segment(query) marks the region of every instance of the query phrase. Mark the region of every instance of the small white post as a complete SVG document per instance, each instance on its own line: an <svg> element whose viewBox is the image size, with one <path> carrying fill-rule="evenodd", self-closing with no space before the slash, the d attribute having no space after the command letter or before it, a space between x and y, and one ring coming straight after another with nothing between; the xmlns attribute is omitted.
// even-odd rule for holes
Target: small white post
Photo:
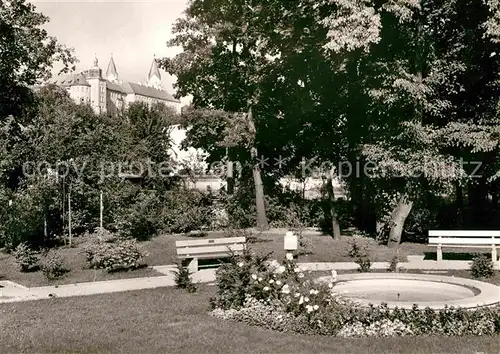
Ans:
<svg viewBox="0 0 500 354"><path fill-rule="evenodd" d="M495 264L498 261L497 250L495 242L495 238L496 237L492 236L492 260Z"/></svg>
<svg viewBox="0 0 500 354"><path fill-rule="evenodd" d="M198 260L197 258L193 258L189 263L187 268L190 273L194 273L198 272Z"/></svg>
<svg viewBox="0 0 500 354"><path fill-rule="evenodd" d="M100 227L102 230L103 226L103 194L101 189L100 194Z"/></svg>
<svg viewBox="0 0 500 354"><path fill-rule="evenodd" d="M442 246L441 241L442 243L441 239L442 240L441 236L437 237L439 238L439 244L437 246L437 261L441 261L443 260L442 257Z"/></svg>
<svg viewBox="0 0 500 354"><path fill-rule="evenodd" d="M297 236L292 233L294 232L286 232L285 236L284 237L284 249L286 253L286 258L289 260L293 260L293 255L292 251L296 251L298 247L298 240Z"/></svg>
<svg viewBox="0 0 500 354"><path fill-rule="evenodd" d="M69 245L71 248L72 240L72 234L71 215L71 188L69 189L68 198L68 222L69 240Z"/></svg>

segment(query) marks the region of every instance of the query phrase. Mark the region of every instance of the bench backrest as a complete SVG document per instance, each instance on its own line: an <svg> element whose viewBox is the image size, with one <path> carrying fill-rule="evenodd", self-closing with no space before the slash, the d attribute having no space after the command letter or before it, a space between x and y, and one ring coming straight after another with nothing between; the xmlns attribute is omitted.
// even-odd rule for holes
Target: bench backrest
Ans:
<svg viewBox="0 0 500 354"><path fill-rule="evenodd" d="M232 253L239 254L245 249L246 243L246 237L232 237L230 238L204 239L196 240L176 241L177 256L181 258L200 258L207 257L205 258L227 257Z"/></svg>
<svg viewBox="0 0 500 354"><path fill-rule="evenodd" d="M496 244L500 245L500 231L492 230L429 230L429 244L449 244L472 245L489 245Z"/></svg>

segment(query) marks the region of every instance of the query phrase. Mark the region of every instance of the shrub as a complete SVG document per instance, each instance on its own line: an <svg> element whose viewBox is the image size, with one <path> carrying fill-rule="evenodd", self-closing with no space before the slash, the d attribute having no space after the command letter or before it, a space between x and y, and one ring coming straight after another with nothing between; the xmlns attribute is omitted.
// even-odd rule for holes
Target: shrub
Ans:
<svg viewBox="0 0 500 354"><path fill-rule="evenodd" d="M37 271L39 268L39 262L40 258L38 253L34 250L25 242L18 245L12 253L19 267L22 272L28 272Z"/></svg>
<svg viewBox="0 0 500 354"><path fill-rule="evenodd" d="M358 322L346 324L337 334L337 336L344 337L369 337L373 336L378 337L382 337L405 336L414 334L410 326L397 319L393 321L387 319L374 322L369 324L369 325Z"/></svg>
<svg viewBox="0 0 500 354"><path fill-rule="evenodd" d="M246 300L243 307L235 309L224 310L217 308L212 311L212 315L217 318L244 323L251 326L259 326L268 329L282 332L303 333L307 332L309 328L304 318L294 316L293 314L287 312L281 307L279 303L275 302L271 304L267 304L263 301L259 301L249 296Z"/></svg>
<svg viewBox="0 0 500 354"><path fill-rule="evenodd" d="M371 268L372 263L368 256L359 256L359 257L355 259L355 261L359 266L358 271L361 272L369 272Z"/></svg>
<svg viewBox="0 0 500 354"><path fill-rule="evenodd" d="M254 226L256 219L256 215L255 198L253 190L253 185L250 180L244 179L238 181L238 187L233 195L223 195L222 203L227 214L228 223L232 228L242 229Z"/></svg>
<svg viewBox="0 0 500 354"><path fill-rule="evenodd" d="M180 262L177 266L177 270L175 272L175 279L176 287L180 289L185 289L189 292L192 293L196 292L197 288L195 284L193 283L188 269L184 268Z"/></svg>
<svg viewBox="0 0 500 354"><path fill-rule="evenodd" d="M88 267L94 269L104 269L109 272L118 271L131 270L141 268L145 266L144 258L146 255L140 248L135 239L120 239L114 243L106 242L96 239L86 246L84 250Z"/></svg>
<svg viewBox="0 0 500 354"><path fill-rule="evenodd" d="M20 187L16 192L10 195L11 203L5 210L5 214L0 216L0 221L2 224L3 236L0 242L9 249L13 250L21 243L26 242L34 246L41 246L47 241L44 234L44 217L47 217L47 221L50 226L56 228L49 212L54 206L52 202L53 198L54 188L46 183L38 181L32 185Z"/></svg>
<svg viewBox="0 0 500 354"><path fill-rule="evenodd" d="M227 212L224 207L224 205L219 199L214 206L213 209L213 219L212 219L210 224L210 228L214 230L218 230L227 228L229 225L229 218Z"/></svg>
<svg viewBox="0 0 500 354"><path fill-rule="evenodd" d="M359 256L366 255L367 251L366 246L361 246L358 242L357 240L353 239L354 240L349 240L348 245L348 256L351 258L358 258Z"/></svg>
<svg viewBox="0 0 500 354"><path fill-rule="evenodd" d="M427 335L461 336L470 335L492 335L500 332L500 306L470 310L448 307L441 310L419 309L416 305L411 309L390 309L384 304L379 306L361 307L335 294L335 284L320 283L305 279L302 271L291 261L267 261L266 257L247 252L242 256L234 256L232 262L220 268L217 274L218 295L210 301L213 308L212 315L217 317L285 332L322 335L333 335L345 337Z"/></svg>
<svg viewBox="0 0 500 354"><path fill-rule="evenodd" d="M213 205L214 199L212 195L208 193L203 193L197 190L180 189L178 190L168 191L162 201L163 205L160 216L163 221L163 231L170 233L187 233L191 231L206 229L210 227L215 217Z"/></svg>
<svg viewBox="0 0 500 354"><path fill-rule="evenodd" d="M133 203L122 210L122 212L117 216L116 226L122 236L139 240L147 240L159 233L162 228L161 217L159 216L160 208L160 203L159 199L154 192L141 192L136 197Z"/></svg>
<svg viewBox="0 0 500 354"><path fill-rule="evenodd" d="M396 272L398 271L398 267L399 257L397 254L391 258L388 269L388 272Z"/></svg>
<svg viewBox="0 0 500 354"><path fill-rule="evenodd" d="M475 278L488 278L494 276L494 265L492 261L488 256L484 255L480 255L475 257L474 258L471 267L470 272L471 270L471 275Z"/></svg>
<svg viewBox="0 0 500 354"><path fill-rule="evenodd" d="M349 257L354 258L354 262L359 265L358 272L369 272L371 267L371 262L368 250L366 246L362 246L355 240L349 240L349 248L348 253Z"/></svg>
<svg viewBox="0 0 500 354"><path fill-rule="evenodd" d="M84 238L86 238L92 242L93 241L98 240L109 243L117 241L119 238L117 234L110 231L104 228L97 227L92 233L87 232L86 234L85 232Z"/></svg>
<svg viewBox="0 0 500 354"><path fill-rule="evenodd" d="M270 254L264 255L255 255L249 250L245 250L242 255L236 255L230 258L230 262L219 267L216 273L217 293L216 297L211 298L210 302L213 308L221 308L225 309L242 307L245 301L247 294L250 294L252 285L252 275L259 273L267 269L266 262L268 261Z"/></svg>
<svg viewBox="0 0 500 354"><path fill-rule="evenodd" d="M310 237L308 238L307 238L301 233L298 234L298 246L297 255L307 255L312 253L312 242Z"/></svg>
<svg viewBox="0 0 500 354"><path fill-rule="evenodd" d="M50 252L41 260L41 269L46 278L50 280L58 279L70 271L70 270L65 261L60 255L54 252Z"/></svg>

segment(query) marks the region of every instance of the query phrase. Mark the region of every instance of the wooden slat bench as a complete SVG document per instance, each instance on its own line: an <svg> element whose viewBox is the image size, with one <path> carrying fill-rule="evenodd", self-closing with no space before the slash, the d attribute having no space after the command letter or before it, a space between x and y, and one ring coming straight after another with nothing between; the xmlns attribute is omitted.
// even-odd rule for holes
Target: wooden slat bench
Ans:
<svg viewBox="0 0 500 354"><path fill-rule="evenodd" d="M429 246L437 247L437 260L442 261L442 247L459 248L478 248L491 249L492 261L497 262L498 261L497 250L500 246L500 231L480 230L476 231L470 230L429 230Z"/></svg>
<svg viewBox="0 0 500 354"><path fill-rule="evenodd" d="M198 271L198 259L218 259L227 258L234 254L242 254L246 247L246 237L232 237L230 238L204 239L196 240L176 241L177 257L182 260L190 260L188 267L191 273Z"/></svg>

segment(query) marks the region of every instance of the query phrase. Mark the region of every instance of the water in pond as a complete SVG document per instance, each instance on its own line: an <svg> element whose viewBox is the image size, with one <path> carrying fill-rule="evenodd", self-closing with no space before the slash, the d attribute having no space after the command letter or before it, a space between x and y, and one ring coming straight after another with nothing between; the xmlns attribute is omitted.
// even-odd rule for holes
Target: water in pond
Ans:
<svg viewBox="0 0 500 354"><path fill-rule="evenodd" d="M348 298L369 300L376 301L392 301L415 302L423 302L446 301L463 299L472 297L476 295L473 290L466 287L447 283L428 281L400 279L371 279L369 280L355 280L343 282L336 285L334 289L336 293Z"/></svg>

